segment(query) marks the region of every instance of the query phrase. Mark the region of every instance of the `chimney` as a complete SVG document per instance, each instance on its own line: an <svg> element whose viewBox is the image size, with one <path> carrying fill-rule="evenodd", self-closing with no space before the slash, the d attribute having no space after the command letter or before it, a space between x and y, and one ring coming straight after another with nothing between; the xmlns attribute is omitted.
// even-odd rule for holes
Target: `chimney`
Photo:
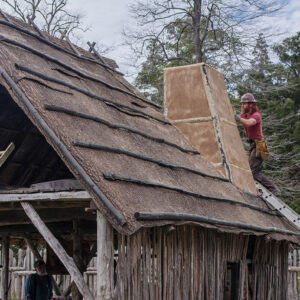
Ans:
<svg viewBox="0 0 300 300"><path fill-rule="evenodd" d="M232 106L227 93L223 75L208 65L201 63L199 64L165 69L164 75L165 101L165 113L170 122L178 128L195 148L209 161L215 166L224 177L228 178L238 187L244 191L256 194L256 189L254 180L249 166L248 159L241 140L234 117Z"/></svg>

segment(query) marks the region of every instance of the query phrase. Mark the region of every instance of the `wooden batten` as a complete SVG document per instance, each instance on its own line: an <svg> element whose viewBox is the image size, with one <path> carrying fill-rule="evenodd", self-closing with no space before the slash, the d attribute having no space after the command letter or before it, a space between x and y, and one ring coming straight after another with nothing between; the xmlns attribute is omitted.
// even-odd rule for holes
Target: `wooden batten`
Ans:
<svg viewBox="0 0 300 300"><path fill-rule="evenodd" d="M81 273L83 273L82 254L82 246L81 248L82 237L80 233L80 224L79 220L75 218L74 220L73 218L73 258L76 265ZM72 285L71 289L72 295L72 299L77 300L81 300L82 296L75 282L73 282Z"/></svg>
<svg viewBox="0 0 300 300"><path fill-rule="evenodd" d="M113 299L114 281L113 282L114 266L114 261L113 238L113 229L112 227L99 211L97 211L97 276L97 300L108 300Z"/></svg>

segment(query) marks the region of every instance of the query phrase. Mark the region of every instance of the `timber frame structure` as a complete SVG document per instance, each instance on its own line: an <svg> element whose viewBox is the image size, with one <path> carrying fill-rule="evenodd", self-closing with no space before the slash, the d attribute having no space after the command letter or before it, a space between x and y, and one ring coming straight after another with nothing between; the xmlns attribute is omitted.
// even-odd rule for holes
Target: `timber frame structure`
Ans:
<svg viewBox="0 0 300 300"><path fill-rule="evenodd" d="M73 279L72 299L95 299L167 299L244 300L287 299L288 248L291 243L300 244L300 230L256 195L242 191L205 159L164 116L159 106L150 102L124 79L112 61L72 45L67 41L54 38L1 12L0 23L0 231L3 252L2 287L2 299L8 299L8 250L11 243L29 246L38 258L37 243L46 243L56 255ZM92 294L81 274L97 251L97 295ZM58 272L55 265L51 267L49 257L48 266L52 273ZM59 288L54 284L55 292L59 294Z"/></svg>

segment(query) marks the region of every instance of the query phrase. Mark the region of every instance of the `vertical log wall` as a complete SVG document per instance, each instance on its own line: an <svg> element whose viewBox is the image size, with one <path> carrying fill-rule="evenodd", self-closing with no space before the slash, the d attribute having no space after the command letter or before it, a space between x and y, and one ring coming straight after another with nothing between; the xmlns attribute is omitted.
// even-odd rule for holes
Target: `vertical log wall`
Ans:
<svg viewBox="0 0 300 300"><path fill-rule="evenodd" d="M252 257L251 274L249 274L249 259L247 259L247 253L249 242L248 236L219 233L215 231L192 226L178 226L175 231L167 234L164 228L143 229L131 237L119 235L117 274L117 282L114 299L146 300L201 299L211 300L224 299L224 292L225 276L228 262L240 263L240 277L238 293L241 300L249 299L247 289L250 285L252 295L251 300L283 300L287 299L286 293L287 289L288 255L288 244L284 242L277 242L258 237L254 239L255 243L251 247Z"/></svg>

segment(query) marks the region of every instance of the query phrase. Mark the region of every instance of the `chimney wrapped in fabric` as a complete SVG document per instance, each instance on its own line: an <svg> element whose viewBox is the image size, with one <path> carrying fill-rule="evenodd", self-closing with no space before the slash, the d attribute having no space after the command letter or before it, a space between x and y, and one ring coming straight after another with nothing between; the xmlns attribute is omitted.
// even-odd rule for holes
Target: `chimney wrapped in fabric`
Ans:
<svg viewBox="0 0 300 300"><path fill-rule="evenodd" d="M206 64L201 63L199 64L165 69L165 110L168 118L186 137L195 148L209 161L219 170L222 175L230 179L236 186L245 191L256 194L256 190L254 180L248 162L248 158L240 137L234 117L232 106L227 93L223 75L219 72Z"/></svg>

